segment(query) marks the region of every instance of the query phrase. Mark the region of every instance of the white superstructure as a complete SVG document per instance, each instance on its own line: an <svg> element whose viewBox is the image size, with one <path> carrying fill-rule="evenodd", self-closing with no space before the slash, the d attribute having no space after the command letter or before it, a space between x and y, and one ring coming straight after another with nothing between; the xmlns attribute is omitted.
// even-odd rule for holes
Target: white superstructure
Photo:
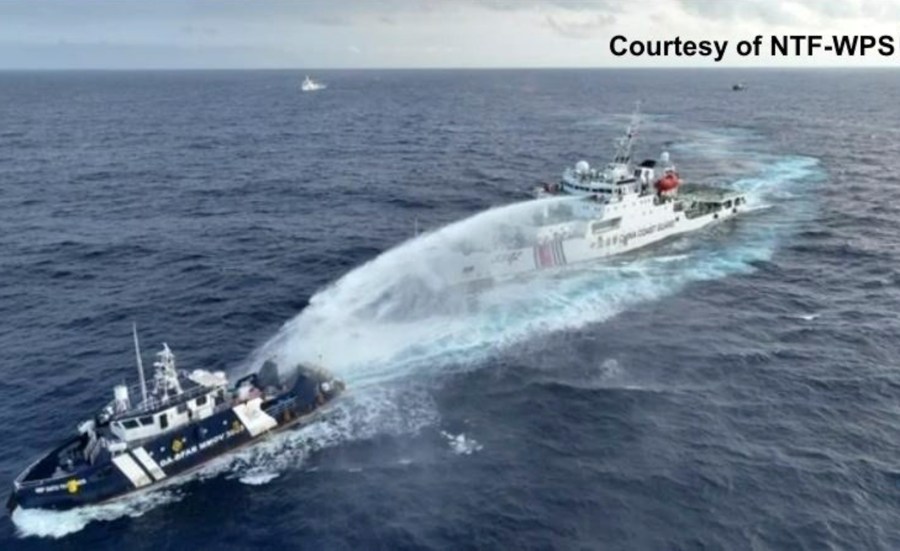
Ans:
<svg viewBox="0 0 900 551"><path fill-rule="evenodd" d="M616 152L613 160L601 168L591 167L586 160L579 161L572 167L565 169L562 179L558 184L546 185L537 191L538 197L560 193L580 195L598 194L602 196L617 193L617 185L631 183L637 180L646 185L652 184L654 161L646 161L636 168L632 161L633 146L638 134L640 123L639 102L625 133L616 143ZM668 164L668 155L664 153L662 161Z"/></svg>
<svg viewBox="0 0 900 551"><path fill-rule="evenodd" d="M566 169L560 183L541 188L537 194L547 202L534 224L518 225L510 242L517 245L501 251L470 251L455 260L460 261L463 281L490 279L592 260L637 249L678 234L693 231L735 215L745 207L746 199L742 193L720 188L684 186L667 152L663 152L658 160L649 160L636 165L632 162L632 147L637 134L639 119L636 111L625 136L619 141L614 160L601 169L592 169L586 161L580 161L572 168Z"/></svg>
<svg viewBox="0 0 900 551"><path fill-rule="evenodd" d="M312 79L307 75L304 80L301 86L302 91L307 92L316 91L321 90L327 88L327 85Z"/></svg>

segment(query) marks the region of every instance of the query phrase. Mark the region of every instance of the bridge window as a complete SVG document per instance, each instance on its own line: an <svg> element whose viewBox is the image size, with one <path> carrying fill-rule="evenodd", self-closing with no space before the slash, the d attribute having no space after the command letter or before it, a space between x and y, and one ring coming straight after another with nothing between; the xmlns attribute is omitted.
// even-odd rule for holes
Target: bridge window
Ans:
<svg viewBox="0 0 900 551"><path fill-rule="evenodd" d="M206 395L198 397L195 401L196 405L198 406L202 406L206 404L207 402L207 397Z"/></svg>
<svg viewBox="0 0 900 551"><path fill-rule="evenodd" d="M129 419L122 422L122 426L127 429L131 429L136 428L139 426L137 420L133 419Z"/></svg>
<svg viewBox="0 0 900 551"><path fill-rule="evenodd" d="M151 416L144 416L146 417L141 417L139 420L141 425L148 426L148 425L152 425L154 424L153 417Z"/></svg>
<svg viewBox="0 0 900 551"><path fill-rule="evenodd" d="M168 426L168 421L167 414L165 413L159 415L159 424L162 429L166 429Z"/></svg>
<svg viewBox="0 0 900 551"><path fill-rule="evenodd" d="M609 220L592 223L592 229L593 233L597 234L619 226L621 218L617 218Z"/></svg>
<svg viewBox="0 0 900 551"><path fill-rule="evenodd" d="M183 403L177 406L177 412L179 413L183 413L187 411L187 405Z"/></svg>

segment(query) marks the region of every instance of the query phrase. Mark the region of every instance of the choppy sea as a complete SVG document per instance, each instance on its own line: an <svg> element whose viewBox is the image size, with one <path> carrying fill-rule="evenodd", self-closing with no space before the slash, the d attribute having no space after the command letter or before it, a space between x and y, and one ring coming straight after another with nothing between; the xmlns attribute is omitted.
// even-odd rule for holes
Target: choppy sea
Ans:
<svg viewBox="0 0 900 551"><path fill-rule="evenodd" d="M900 73L894 70L463 70L457 71L322 71L323 92L300 93L301 73L290 71L136 72L0 72L0 427L0 481L9 485L20 470L111 398L111 385L134 378L131 321L138 322L147 355L167 341L183 367L240 371L272 346L321 363L347 381L349 390L321 420L220 460L187 480L111 503L63 513L21 510L0 520L1 549L900 549L900 239L896 234L900 205ZM637 99L644 113L637 155L653 157L666 148L687 181L743 189L758 208L732 221L624 257L516 283L464 308L419 303L402 278L440 248L443 225L478 240L483 226L527 205L530 189L581 159L606 163ZM411 305L420 311L400 323L393 315Z"/></svg>

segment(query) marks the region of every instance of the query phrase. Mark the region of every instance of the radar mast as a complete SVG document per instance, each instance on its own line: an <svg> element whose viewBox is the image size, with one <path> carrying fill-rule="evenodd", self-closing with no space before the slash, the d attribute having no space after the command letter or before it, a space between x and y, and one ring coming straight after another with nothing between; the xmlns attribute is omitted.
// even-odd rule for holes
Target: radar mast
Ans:
<svg viewBox="0 0 900 551"><path fill-rule="evenodd" d="M637 101L628 126L625 135L617 141L617 147L615 157L613 162L617 164L628 164L631 160L633 144L637 137L641 119L640 116L640 101Z"/></svg>

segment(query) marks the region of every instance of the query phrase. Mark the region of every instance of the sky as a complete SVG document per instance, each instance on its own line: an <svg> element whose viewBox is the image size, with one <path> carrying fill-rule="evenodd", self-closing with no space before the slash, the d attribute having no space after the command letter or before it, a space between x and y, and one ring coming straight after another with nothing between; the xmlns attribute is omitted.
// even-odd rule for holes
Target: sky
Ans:
<svg viewBox="0 0 900 551"><path fill-rule="evenodd" d="M897 66L900 59L900 0L318 0L0 0L0 69L305 68L673 67L760 66ZM733 50L735 42L757 36L794 34L892 36L897 50L894 55L839 58L824 52L812 56L770 57L739 57ZM620 34L631 40L730 40L729 51L720 63L704 57L613 56L610 52L610 38Z"/></svg>

